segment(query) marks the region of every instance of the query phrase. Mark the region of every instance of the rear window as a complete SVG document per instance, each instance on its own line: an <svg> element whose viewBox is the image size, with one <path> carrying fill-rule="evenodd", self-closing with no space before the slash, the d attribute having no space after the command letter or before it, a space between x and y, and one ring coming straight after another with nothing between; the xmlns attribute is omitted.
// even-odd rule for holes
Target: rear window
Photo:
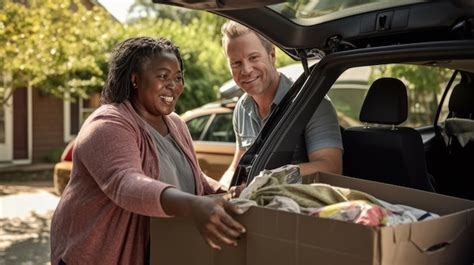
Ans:
<svg viewBox="0 0 474 265"><path fill-rule="evenodd" d="M226 142L235 143L235 135L233 129L232 117L232 113L225 113L223 114L216 114L203 138L204 141L222 142Z"/></svg>
<svg viewBox="0 0 474 265"><path fill-rule="evenodd" d="M340 125L344 128L363 125L359 119L360 111L366 94L371 83L375 80L382 77L392 77L401 80L407 88L409 110L407 120L400 125L415 128L433 124L439 102L450 78L453 73L451 69L420 65L394 64L380 65L366 67L359 67L346 70L338 79L327 94L330 98L338 113ZM447 115L448 109L444 106L439 120L443 120Z"/></svg>
<svg viewBox="0 0 474 265"><path fill-rule="evenodd" d="M311 1L303 0L291 0L284 3L268 6L273 10L298 24L309 25L318 24L324 22L354 15L387 8L422 2L426 2L426 0L401 0L397 1L389 0L309 0Z"/></svg>
<svg viewBox="0 0 474 265"><path fill-rule="evenodd" d="M207 124L210 117L210 115L204 115L206 116L201 116L190 120L186 123L191 135L192 139L195 140L200 140L202 134L205 129Z"/></svg>

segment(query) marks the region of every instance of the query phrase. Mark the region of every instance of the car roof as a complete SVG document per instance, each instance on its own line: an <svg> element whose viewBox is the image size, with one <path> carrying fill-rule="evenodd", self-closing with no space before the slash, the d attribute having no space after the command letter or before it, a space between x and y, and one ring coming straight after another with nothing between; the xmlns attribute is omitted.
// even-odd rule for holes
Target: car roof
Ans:
<svg viewBox="0 0 474 265"><path fill-rule="evenodd" d="M181 115L181 117L184 121L188 121L197 117L207 115L213 114L228 113L232 113L234 108L237 101L237 98L230 98L232 99L218 101L214 102L208 103L200 107L187 111Z"/></svg>
<svg viewBox="0 0 474 265"><path fill-rule="evenodd" d="M209 11L239 22L250 27L266 37L295 59L310 58L319 58L336 51L351 49L432 41L441 41L467 38L472 38L473 33L466 28L473 23L469 18L474 17L474 0L401 0L397 1L381 0L338 0L282 1L260 0L253 1L245 0L212 1L208 0L153 0L157 3L162 3Z"/></svg>

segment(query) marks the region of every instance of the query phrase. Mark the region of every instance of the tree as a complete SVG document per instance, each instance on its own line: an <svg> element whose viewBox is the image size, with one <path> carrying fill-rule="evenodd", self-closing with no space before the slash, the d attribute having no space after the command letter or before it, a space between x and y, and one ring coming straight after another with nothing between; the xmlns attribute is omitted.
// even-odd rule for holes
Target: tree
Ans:
<svg viewBox="0 0 474 265"><path fill-rule="evenodd" d="M134 23L142 19L149 20L149 19L157 21L163 19L168 19L176 21L179 21L184 24L188 24L195 18L199 18L203 12L172 6L164 5L160 5L156 4L151 1L147 0L135 0L134 4L131 5L129 9L129 13L137 14L139 16L129 19L128 23Z"/></svg>
<svg viewBox="0 0 474 265"><path fill-rule="evenodd" d="M231 78L221 44L220 27L227 20L211 13L153 4L148 1L138 0L131 10L144 14L123 26L112 19L110 15L100 7L94 7L89 11L77 0L67 1L67 5L62 0L27 1L17 1L7 0L0 12L0 75L11 76L12 84L1 88L2 82L0 82L0 105L6 102L17 87L32 87L41 89L47 93L61 98L67 95L74 97L86 97L93 91L100 91L106 78L108 58L113 47L125 38L142 35L154 37L162 36L170 39L180 46L185 63L185 73L186 83L185 92L178 104L176 112L180 113L217 99L218 95L217 90L226 81ZM288 64L292 59L278 50L277 66Z"/></svg>
<svg viewBox="0 0 474 265"><path fill-rule="evenodd" d="M57 0L46 0L42 1L6 1L0 14L0 73L11 75L11 86L0 89L0 106L6 102L17 87L30 87L39 88L47 93L60 97L64 96L67 92L72 96L86 97L91 91L100 89L104 81L107 58L112 45L117 37L111 33L120 32L120 25L112 19L108 13L98 6L94 6L91 10L87 10L78 0L65 1Z"/></svg>

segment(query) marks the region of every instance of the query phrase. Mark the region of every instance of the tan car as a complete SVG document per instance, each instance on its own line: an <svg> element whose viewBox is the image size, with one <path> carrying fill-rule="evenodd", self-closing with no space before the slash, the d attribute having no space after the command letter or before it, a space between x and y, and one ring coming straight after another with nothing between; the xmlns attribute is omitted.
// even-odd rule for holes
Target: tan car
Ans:
<svg viewBox="0 0 474 265"><path fill-rule="evenodd" d="M58 195L62 194L69 180L72 169L72 155L75 142L73 138L68 144L64 150L61 156L61 161L55 164L53 175L53 179L55 191Z"/></svg>
<svg viewBox="0 0 474 265"><path fill-rule="evenodd" d="M232 120L233 110L237 99L230 100L207 104L199 108L186 112L181 116L186 122L192 137L197 157L202 170L205 174L214 179L219 180L230 164L232 160L235 150L235 137L233 129Z"/></svg>

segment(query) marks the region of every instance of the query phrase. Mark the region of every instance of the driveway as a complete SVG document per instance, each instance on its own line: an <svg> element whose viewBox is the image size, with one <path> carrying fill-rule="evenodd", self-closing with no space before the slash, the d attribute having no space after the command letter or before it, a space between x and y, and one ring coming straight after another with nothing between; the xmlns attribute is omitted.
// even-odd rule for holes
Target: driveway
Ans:
<svg viewBox="0 0 474 265"><path fill-rule="evenodd" d="M10 182L0 184L0 265L37 265L50 264L49 260L50 250L50 223L52 215L59 201L59 197L54 194L51 181L23 181L18 183Z"/></svg>

